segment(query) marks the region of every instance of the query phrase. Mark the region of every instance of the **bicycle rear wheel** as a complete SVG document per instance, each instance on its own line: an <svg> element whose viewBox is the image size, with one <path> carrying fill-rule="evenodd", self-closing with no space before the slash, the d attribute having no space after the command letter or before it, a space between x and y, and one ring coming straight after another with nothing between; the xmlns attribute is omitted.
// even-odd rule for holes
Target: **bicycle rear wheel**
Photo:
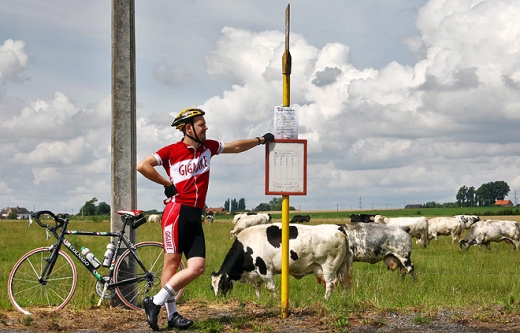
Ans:
<svg viewBox="0 0 520 333"><path fill-rule="evenodd" d="M45 281L40 281L40 277L51 253L49 247L41 247L30 251L20 258L11 271L8 282L8 292L10 301L16 310L28 315L40 311L56 311L62 309L69 301L73 295L76 287L77 279L77 273L75 265L69 255L60 250L53 268L52 272Z"/></svg>
<svg viewBox="0 0 520 333"><path fill-rule="evenodd" d="M142 263L146 270L139 264L136 258L129 249L125 250L115 264L114 271L114 281L121 284L116 287L116 292L123 303L132 309L139 310L143 310L143 301L145 297L154 295L162 288L160 280L164 262L164 253L162 244L158 242L142 242L135 245L135 254ZM182 295L183 288L174 295L176 300ZM184 269L184 264L182 260L178 270ZM126 280L136 282L121 283Z"/></svg>

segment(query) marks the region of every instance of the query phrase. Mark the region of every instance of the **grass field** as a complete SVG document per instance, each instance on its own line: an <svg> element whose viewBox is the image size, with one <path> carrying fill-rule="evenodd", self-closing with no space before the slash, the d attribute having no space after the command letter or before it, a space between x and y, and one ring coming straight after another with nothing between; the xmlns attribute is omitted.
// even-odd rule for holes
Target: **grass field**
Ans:
<svg viewBox="0 0 520 333"><path fill-rule="evenodd" d="M470 307L486 309L498 304L514 312L520 300L520 253L504 243L492 243L492 251L475 247L463 252L456 244L451 245L451 237L441 236L438 243L434 241L424 250L414 244L412 255L417 279L414 283L408 275L403 281L396 272L387 271L383 263L354 263L354 286L348 294L339 287L328 301L323 301L324 287L318 284L312 275L299 280L290 277L289 296L290 308L312 309L324 312L340 321L346 314L365 309L412 311L418 309L425 311ZM252 285L237 283L227 299L221 296L215 297L210 287L210 272L218 270L232 242L229 235L231 217L218 217L215 223L204 225L207 247L207 269L203 275L187 287L180 301L194 300L211 303L224 303L230 299L242 302L255 302L263 306L279 307L279 299L273 299L264 287L261 298L257 300ZM7 297L7 280L11 269L17 259L32 248L49 245L54 239L46 240L45 231L35 223L29 227L27 220L19 221L4 220L0 222L4 230L0 254L0 308L13 309ZM98 299L94 289L95 280L85 269L77 265L79 281L75 294L67 308L85 309L94 306ZM100 259L103 255L108 238L99 237L73 236L69 238L77 248L84 246L89 247ZM424 215L428 217L449 215L461 213L479 213L475 209L469 212L421 209L406 211L377 211L388 216ZM329 223L347 223L349 219L347 212L312 212L310 224ZM138 229L138 241L151 240L160 241L160 225L147 223ZM108 231L109 223L105 218L104 222L72 222L69 229L94 231ZM500 218L520 221L520 216L506 214ZM274 220L280 220L279 214L273 213Z"/></svg>

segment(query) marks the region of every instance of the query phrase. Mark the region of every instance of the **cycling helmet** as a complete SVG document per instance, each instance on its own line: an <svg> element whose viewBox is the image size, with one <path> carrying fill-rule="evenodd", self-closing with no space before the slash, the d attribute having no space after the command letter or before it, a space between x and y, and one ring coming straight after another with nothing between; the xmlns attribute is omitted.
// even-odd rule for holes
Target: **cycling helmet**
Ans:
<svg viewBox="0 0 520 333"><path fill-rule="evenodd" d="M185 125L186 123L191 122L193 118L197 116L202 116L206 114L203 110L196 108L188 108L183 110L175 117L175 118L171 126L176 128L181 131L184 131Z"/></svg>

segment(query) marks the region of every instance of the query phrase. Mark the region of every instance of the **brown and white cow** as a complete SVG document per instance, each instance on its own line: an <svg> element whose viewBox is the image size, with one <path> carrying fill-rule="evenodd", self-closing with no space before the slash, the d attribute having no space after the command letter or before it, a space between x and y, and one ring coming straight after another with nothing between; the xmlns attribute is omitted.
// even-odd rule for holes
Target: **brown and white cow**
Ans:
<svg viewBox="0 0 520 333"><path fill-rule="evenodd" d="M216 296L220 292L224 295L232 290L234 284L237 280L243 283L251 282L254 286L257 297L260 297L260 288L264 282L267 288L274 296L276 292L274 276L281 273L282 258L281 243L281 222L265 225L259 225L248 228L239 233L231 248L228 252L218 272L213 272L211 278L211 286ZM289 274L297 279L301 278L306 275L313 274L321 281L325 281L325 299L329 298L332 291L339 281L346 290L351 286L351 261L347 238L340 226L329 224L318 225L314 226L295 224L289 226Z"/></svg>
<svg viewBox="0 0 520 333"><path fill-rule="evenodd" d="M389 270L395 270L399 268L403 279L408 272L415 281L414 266L410 259L412 248L412 236L400 227L383 224L365 223L344 224L342 227L347 235L349 247L352 253L352 260L355 262L367 262L373 264L383 260Z"/></svg>
<svg viewBox="0 0 520 333"><path fill-rule="evenodd" d="M501 220L487 220L474 223L470 228L464 239L460 240L459 243L461 250L466 249L473 245L479 246L484 245L491 251L490 242L499 242L503 241L507 243L512 243L515 249L518 249L520 245L520 229L518 223L515 221Z"/></svg>

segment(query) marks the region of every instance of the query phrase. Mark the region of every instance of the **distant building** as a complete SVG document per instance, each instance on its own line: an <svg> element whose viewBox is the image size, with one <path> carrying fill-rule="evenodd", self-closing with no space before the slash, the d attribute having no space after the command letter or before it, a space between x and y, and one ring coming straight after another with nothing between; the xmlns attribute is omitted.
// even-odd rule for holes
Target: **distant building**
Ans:
<svg viewBox="0 0 520 333"><path fill-rule="evenodd" d="M423 204L409 204L405 206L405 209L416 209L424 207L421 205Z"/></svg>
<svg viewBox="0 0 520 333"><path fill-rule="evenodd" d="M17 206L18 207L9 207L5 208L0 211L0 216L2 219L6 219L11 213L13 213L17 214L17 218L20 219L28 219L30 215L30 213L26 208Z"/></svg>
<svg viewBox="0 0 520 333"><path fill-rule="evenodd" d="M495 203L495 205L500 206L506 207L510 207L514 206L513 202L510 200L497 200Z"/></svg>
<svg viewBox="0 0 520 333"><path fill-rule="evenodd" d="M206 208L206 214L208 214L211 212L213 213L209 215L219 215L223 213L224 212L224 208L218 207L220 208L208 208L210 207Z"/></svg>

